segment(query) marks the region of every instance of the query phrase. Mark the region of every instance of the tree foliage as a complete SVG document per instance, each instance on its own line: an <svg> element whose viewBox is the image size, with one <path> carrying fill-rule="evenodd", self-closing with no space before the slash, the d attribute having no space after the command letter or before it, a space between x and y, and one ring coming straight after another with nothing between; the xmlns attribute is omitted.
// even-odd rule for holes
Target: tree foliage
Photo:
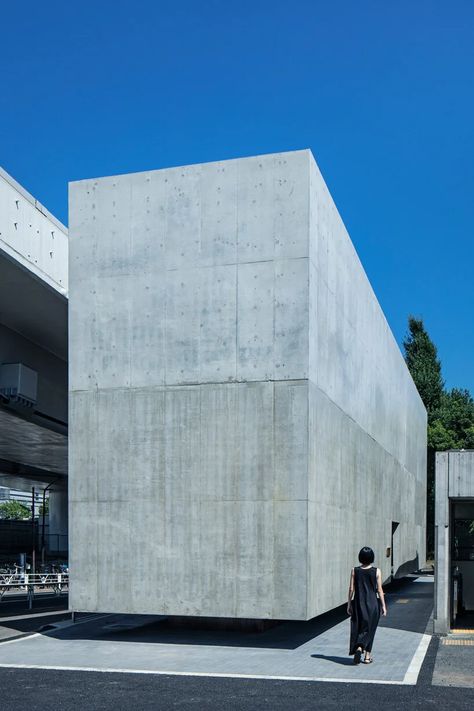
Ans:
<svg viewBox="0 0 474 711"><path fill-rule="evenodd" d="M421 319L410 316L408 322L408 333L404 342L405 358L413 379L428 413L428 447L436 451L443 451L449 449L463 449L474 448L474 401L468 390L455 388L449 391L445 391L437 348L431 340Z"/></svg>
<svg viewBox="0 0 474 711"><path fill-rule="evenodd" d="M430 422L434 412L439 408L444 389L444 383L441 372L441 363L437 354L437 349L428 334L421 319L417 319L413 316L409 316L408 323L408 333L403 343L406 362L416 386L428 413L428 421Z"/></svg>
<svg viewBox="0 0 474 711"><path fill-rule="evenodd" d="M24 505L16 501L7 501L0 504L0 519L19 520L26 520L31 518L31 513L29 509Z"/></svg>
<svg viewBox="0 0 474 711"><path fill-rule="evenodd" d="M428 429L428 445L439 452L448 449L474 449L474 401L468 390L455 388L442 394L439 406L432 415L432 423Z"/></svg>
<svg viewBox="0 0 474 711"><path fill-rule="evenodd" d="M468 390L455 388L449 391L445 390L440 361L435 344L431 340L421 319L410 316L408 320L408 332L404 342L405 356L407 365L427 411L428 416L427 491L427 544L428 552L433 553L434 544L435 459L435 452L451 449L467 449L474 448L474 401Z"/></svg>

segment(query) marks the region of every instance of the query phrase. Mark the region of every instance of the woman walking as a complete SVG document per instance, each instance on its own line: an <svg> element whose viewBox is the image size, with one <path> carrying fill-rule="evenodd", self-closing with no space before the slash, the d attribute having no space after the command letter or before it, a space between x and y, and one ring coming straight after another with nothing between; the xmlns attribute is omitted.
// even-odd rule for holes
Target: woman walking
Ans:
<svg viewBox="0 0 474 711"><path fill-rule="evenodd" d="M381 578L381 571L377 568L373 567L374 553L372 549L364 546L359 553L360 566L352 569L349 588L347 612L351 617L350 655L354 655L354 664L360 664L364 653L364 663L368 664L374 662L371 653L374 638L381 612L386 617L386 608Z"/></svg>

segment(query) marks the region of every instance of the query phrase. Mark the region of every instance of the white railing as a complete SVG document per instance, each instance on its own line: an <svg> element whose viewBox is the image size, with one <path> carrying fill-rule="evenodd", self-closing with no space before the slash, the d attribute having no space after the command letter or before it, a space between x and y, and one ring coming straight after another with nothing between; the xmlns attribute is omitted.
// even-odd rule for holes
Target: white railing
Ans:
<svg viewBox="0 0 474 711"><path fill-rule="evenodd" d="M69 577L68 573L38 573L34 574L20 573L0 573L0 601L7 592L15 592L27 594L29 608L31 609L35 592L37 593L46 589L50 589L58 596L63 592L68 589Z"/></svg>

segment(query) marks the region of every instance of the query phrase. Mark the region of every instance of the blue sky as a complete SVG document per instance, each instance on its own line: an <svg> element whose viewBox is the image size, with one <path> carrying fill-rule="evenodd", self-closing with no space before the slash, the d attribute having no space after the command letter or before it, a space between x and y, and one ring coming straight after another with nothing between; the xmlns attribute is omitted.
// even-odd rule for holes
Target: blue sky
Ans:
<svg viewBox="0 0 474 711"><path fill-rule="evenodd" d="M386 3L379 0L252 0L194 0L43 2L25 2L2 5L2 35L0 47L0 164L66 224L68 180L307 147L312 149L398 342L403 341L408 312L421 316L438 347L447 385L474 388L473 268L474 258L474 4L471 0L401 0Z"/></svg>

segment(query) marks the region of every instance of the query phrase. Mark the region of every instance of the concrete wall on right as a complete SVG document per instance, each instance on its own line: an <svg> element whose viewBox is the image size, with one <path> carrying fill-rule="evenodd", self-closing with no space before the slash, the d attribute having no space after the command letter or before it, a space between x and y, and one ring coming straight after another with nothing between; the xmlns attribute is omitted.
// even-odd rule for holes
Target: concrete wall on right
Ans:
<svg viewBox="0 0 474 711"><path fill-rule="evenodd" d="M440 634L448 634L451 625L452 581L451 568L457 565L464 577L467 571L462 568L467 566L471 575L474 562L470 561L464 564L451 559L451 539L453 534L454 516L454 504L467 502L474 503L474 450L452 450L436 453L435 512L435 591L434 632Z"/></svg>
<svg viewBox="0 0 474 711"><path fill-rule="evenodd" d="M356 564L358 551L365 545L373 547L384 580L414 570L425 563L426 491L426 411L396 342L314 158L310 155L309 324L308 560L308 618L346 600L350 568Z"/></svg>

